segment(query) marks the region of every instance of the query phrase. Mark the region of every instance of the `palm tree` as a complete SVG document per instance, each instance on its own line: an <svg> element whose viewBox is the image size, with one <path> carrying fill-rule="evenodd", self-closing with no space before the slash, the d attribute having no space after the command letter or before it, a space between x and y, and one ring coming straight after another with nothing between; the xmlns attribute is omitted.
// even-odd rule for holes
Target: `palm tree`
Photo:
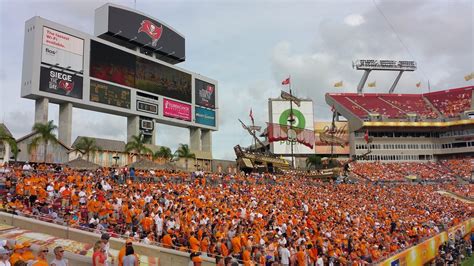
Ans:
<svg viewBox="0 0 474 266"><path fill-rule="evenodd" d="M32 140L29 147L29 153L30 151L38 146L40 142L42 142L44 146L43 162L46 162L47 152L47 147L50 142L55 144L59 141L54 133L54 132L57 128L57 126L53 124L53 120L51 120L46 123L35 123L32 128L32 131L36 133L36 135Z"/></svg>
<svg viewBox="0 0 474 266"><path fill-rule="evenodd" d="M84 137L82 137L74 146L74 150L78 151L79 152L83 155L86 155L87 157L87 161L89 161L90 153L95 153L95 152L100 150L102 148L96 145L96 140L92 138Z"/></svg>
<svg viewBox="0 0 474 266"><path fill-rule="evenodd" d="M306 160L306 166L307 168L311 168L313 166L315 168L321 165L321 157L318 155L312 154L314 155L309 155Z"/></svg>
<svg viewBox="0 0 474 266"><path fill-rule="evenodd" d="M151 149L147 148L144 144L145 144L143 133L139 133L139 135L133 135L131 141L128 142L125 147L125 151L130 153L131 152L135 152L140 160L142 154L152 153Z"/></svg>
<svg viewBox="0 0 474 266"><path fill-rule="evenodd" d="M153 154L153 159L162 158L166 160L166 161L170 161L173 157L173 155L171 149L167 147L161 146L159 150Z"/></svg>
<svg viewBox="0 0 474 266"><path fill-rule="evenodd" d="M16 162L17 157L19 152L16 140L2 127L0 127L0 142L3 142L9 144L11 152L13 153ZM8 157L7 160L9 159Z"/></svg>
<svg viewBox="0 0 474 266"><path fill-rule="evenodd" d="M178 149L177 149L175 153L176 157L185 159L186 170L188 170L188 159L195 159L195 154L191 152L189 146L186 144L180 144Z"/></svg>

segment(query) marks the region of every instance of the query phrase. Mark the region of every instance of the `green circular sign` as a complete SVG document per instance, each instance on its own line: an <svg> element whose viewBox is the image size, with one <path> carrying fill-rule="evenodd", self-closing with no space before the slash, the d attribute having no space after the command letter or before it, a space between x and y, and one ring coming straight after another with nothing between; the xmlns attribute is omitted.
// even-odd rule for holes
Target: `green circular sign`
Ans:
<svg viewBox="0 0 474 266"><path fill-rule="evenodd" d="M294 109L293 110L293 117L295 121L292 122L292 126L296 128L304 129L306 123L305 118L302 112L298 110ZM288 125L288 121L290 117L291 109L286 109L288 110L283 111L280 116L279 119L279 124L282 125Z"/></svg>

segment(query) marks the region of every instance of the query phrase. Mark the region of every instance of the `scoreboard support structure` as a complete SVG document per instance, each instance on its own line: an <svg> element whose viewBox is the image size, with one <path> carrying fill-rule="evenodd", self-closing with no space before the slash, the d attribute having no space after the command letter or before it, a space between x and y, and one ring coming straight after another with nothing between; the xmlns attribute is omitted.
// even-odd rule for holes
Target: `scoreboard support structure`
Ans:
<svg viewBox="0 0 474 266"><path fill-rule="evenodd" d="M58 136L59 140L61 141L68 146L71 146L72 142L72 110L73 106L72 103L66 103L61 103L59 106L59 115Z"/></svg>
<svg viewBox="0 0 474 266"><path fill-rule="evenodd" d="M192 151L196 151L206 153L211 153L212 149L212 132L213 131L204 129L198 128L190 128L190 148Z"/></svg>
<svg viewBox="0 0 474 266"><path fill-rule="evenodd" d="M49 99L47 98L40 98L35 100L35 123L47 123L48 121L48 109Z"/></svg>

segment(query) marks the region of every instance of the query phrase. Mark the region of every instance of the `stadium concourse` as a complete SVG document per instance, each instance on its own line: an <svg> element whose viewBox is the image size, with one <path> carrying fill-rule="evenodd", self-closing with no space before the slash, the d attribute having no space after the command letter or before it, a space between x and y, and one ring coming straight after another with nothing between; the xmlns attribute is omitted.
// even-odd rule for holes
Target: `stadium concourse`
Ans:
<svg viewBox="0 0 474 266"><path fill-rule="evenodd" d="M231 265L233 261L249 265L268 265L274 262L295 265L326 265L330 263L348 265L359 265L379 262L426 239L473 217L474 212L469 202L442 195L437 191L448 191L469 196L474 193L474 185L463 185L451 178L431 178L437 175L439 168L410 164L389 168L415 172L422 171L421 178L428 177L431 183L427 184L402 181L396 182L361 182L353 184L338 184L290 174L274 176L269 174L253 175L231 175L158 171L139 171L131 178L123 172L117 177L111 169L105 168L92 172L80 172L42 164L29 166L17 165L6 166L1 176L4 183L0 184L5 189L1 204L5 211L19 215L40 217L40 219L98 233L104 233L138 242L186 251L192 253L194 265L198 265L203 257L216 258L217 265ZM389 171L378 170L379 164L374 164L366 174L370 180L394 180ZM451 160L445 165L456 165L449 175L457 175L467 160Z"/></svg>

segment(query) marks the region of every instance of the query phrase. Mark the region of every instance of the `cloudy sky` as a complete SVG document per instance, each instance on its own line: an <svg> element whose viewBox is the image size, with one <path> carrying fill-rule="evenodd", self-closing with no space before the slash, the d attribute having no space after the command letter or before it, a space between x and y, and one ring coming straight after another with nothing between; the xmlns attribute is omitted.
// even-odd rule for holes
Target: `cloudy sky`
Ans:
<svg viewBox="0 0 474 266"><path fill-rule="evenodd" d="M179 66L218 80L219 90L220 131L213 133L213 152L215 158L234 159L232 147L236 144L249 145L251 140L238 124L237 117L248 121L249 108L253 108L257 124L263 124L267 119L267 98L278 96L282 87L279 82L291 74L293 86L297 96L311 98L314 102L315 120L330 120L330 108L325 104L324 94L328 92L354 92L362 73L352 69L352 61L359 59L392 59L417 61L419 69L415 72L405 73L397 88L398 92L428 92L427 84L429 79L432 91L471 85L462 78L474 70L474 1L397 0L309 1L248 1L244 0L182 1L136 0L136 9L149 14L172 26L186 37L186 61ZM94 9L107 2L100 0L73 0L51 1L0 0L0 122L5 122L16 138L28 134L34 120L34 101L20 98L20 87L24 26L24 22L35 15L93 34ZM79 135L126 140L126 118L75 109L73 113L73 140ZM175 148L181 143L189 143L189 130L166 126L158 125L157 143ZM377 81L377 87L365 91L387 92L397 73L372 73L368 81ZM49 117L57 123L59 106L49 105ZM129 7L134 7L134 0L111 1ZM333 83L344 80L344 88L333 88ZM422 89L416 89L415 83L422 81Z"/></svg>

